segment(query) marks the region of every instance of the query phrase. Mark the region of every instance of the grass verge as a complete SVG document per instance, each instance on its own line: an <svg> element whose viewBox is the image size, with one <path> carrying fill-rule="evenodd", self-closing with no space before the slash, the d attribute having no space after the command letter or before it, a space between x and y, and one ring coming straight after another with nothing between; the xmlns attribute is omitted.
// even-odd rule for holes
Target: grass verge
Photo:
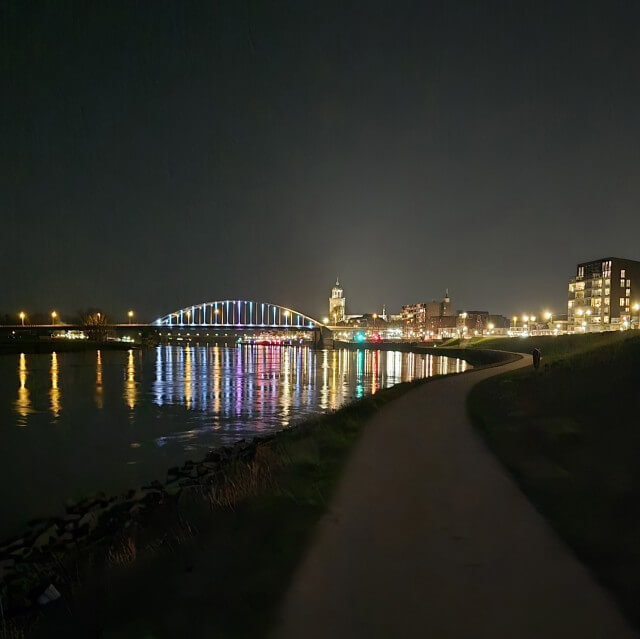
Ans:
<svg viewBox="0 0 640 639"><path fill-rule="evenodd" d="M635 625L640 627L640 610L637 605L640 592L640 433L637 411L637 393L640 386L640 338L629 333L522 339L524 351L540 345L546 366L537 371L529 369L485 380L474 388L469 397L469 410L473 421L497 456L513 475L525 493L600 580L614 593L622 608ZM492 345L483 340L481 347L500 348L501 340L494 340Z"/></svg>

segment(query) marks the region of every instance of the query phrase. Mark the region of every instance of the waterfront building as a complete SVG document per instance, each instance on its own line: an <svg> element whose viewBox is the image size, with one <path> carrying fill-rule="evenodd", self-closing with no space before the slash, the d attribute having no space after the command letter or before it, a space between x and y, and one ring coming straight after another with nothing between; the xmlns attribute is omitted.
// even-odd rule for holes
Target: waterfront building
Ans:
<svg viewBox="0 0 640 639"><path fill-rule="evenodd" d="M454 317L455 313L453 312L448 290L447 288L444 298L440 301L433 300L429 302L422 302L411 304L403 305L401 316L406 330L412 336L416 336L424 333L429 330L430 319L442 317Z"/></svg>
<svg viewBox="0 0 640 639"><path fill-rule="evenodd" d="M640 262L621 258L607 257L578 264L576 268L576 276L569 281L568 290L568 302L567 327L569 332L594 332L623 329L633 327L637 328L640 310Z"/></svg>
<svg viewBox="0 0 640 639"><path fill-rule="evenodd" d="M331 295L329 299L329 319L331 324L336 325L345 320L346 303L346 299L344 296L344 292L339 282L339 278L336 278L336 282L331 291Z"/></svg>

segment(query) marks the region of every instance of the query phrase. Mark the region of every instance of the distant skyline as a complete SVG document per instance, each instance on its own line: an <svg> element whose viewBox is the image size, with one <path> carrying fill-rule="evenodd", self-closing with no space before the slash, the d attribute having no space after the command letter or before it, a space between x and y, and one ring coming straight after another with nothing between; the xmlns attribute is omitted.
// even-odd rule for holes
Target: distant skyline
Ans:
<svg viewBox="0 0 640 639"><path fill-rule="evenodd" d="M66 313L97 305L125 318L128 308L147 320L192 303L227 298L255 299L287 305L319 318L325 315L329 293L338 272L350 312L398 311L402 304L441 298L448 287L455 307L509 314L549 309L566 313L566 288L577 263L610 255L640 260L640 145L640 4L619 1L429 2L229 2L2 3L0 49L0 313L57 309Z"/></svg>

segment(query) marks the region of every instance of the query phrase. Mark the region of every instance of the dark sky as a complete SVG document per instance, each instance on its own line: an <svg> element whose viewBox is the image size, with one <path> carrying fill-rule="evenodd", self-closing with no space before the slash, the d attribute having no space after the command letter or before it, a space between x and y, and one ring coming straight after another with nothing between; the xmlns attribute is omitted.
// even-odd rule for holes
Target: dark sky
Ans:
<svg viewBox="0 0 640 639"><path fill-rule="evenodd" d="M96 304L119 314L131 306L147 319L195 302L236 297L281 303L320 317L326 314L328 292L338 272L345 288L349 313L437 298L449 286L456 308L538 312L543 306L565 311L565 286L577 262L609 255L640 259L640 2L444 1L200 2L15 2L0 4L0 312L56 308L64 312Z"/></svg>

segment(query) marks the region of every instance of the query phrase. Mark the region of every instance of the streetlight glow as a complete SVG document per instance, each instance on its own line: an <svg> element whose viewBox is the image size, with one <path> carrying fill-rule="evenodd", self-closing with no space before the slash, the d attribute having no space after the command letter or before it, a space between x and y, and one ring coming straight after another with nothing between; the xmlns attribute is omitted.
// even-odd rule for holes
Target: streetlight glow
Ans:
<svg viewBox="0 0 640 639"><path fill-rule="evenodd" d="M19 315L19 317L21 321L22 326L24 326L24 322L26 315L24 312L20 312Z"/></svg>
<svg viewBox="0 0 640 639"><path fill-rule="evenodd" d="M57 313L55 310L51 312L52 324L55 324L55 321L57 317Z"/></svg>

